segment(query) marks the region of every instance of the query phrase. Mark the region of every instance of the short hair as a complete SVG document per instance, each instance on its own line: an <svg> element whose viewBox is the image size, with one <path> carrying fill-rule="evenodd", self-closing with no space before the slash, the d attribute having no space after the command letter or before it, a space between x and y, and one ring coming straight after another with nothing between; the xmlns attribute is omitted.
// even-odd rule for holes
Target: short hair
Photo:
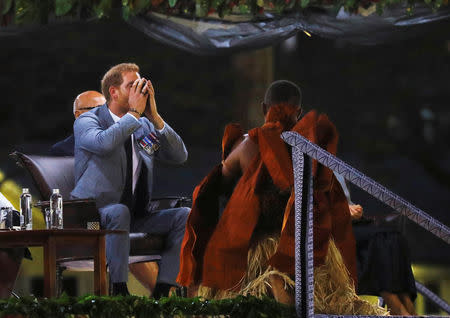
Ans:
<svg viewBox="0 0 450 318"><path fill-rule="evenodd" d="M107 102L110 102L111 97L108 89L112 86L120 86L123 81L122 74L125 72L139 72L139 68L136 64L132 63L121 63L110 68L105 74L101 82L101 89L104 96Z"/></svg>
<svg viewBox="0 0 450 318"><path fill-rule="evenodd" d="M301 89L294 83L290 81L286 80L277 80L272 83L266 91L264 99L264 103L269 106L282 103L286 103L294 105L301 105L301 101L302 97Z"/></svg>

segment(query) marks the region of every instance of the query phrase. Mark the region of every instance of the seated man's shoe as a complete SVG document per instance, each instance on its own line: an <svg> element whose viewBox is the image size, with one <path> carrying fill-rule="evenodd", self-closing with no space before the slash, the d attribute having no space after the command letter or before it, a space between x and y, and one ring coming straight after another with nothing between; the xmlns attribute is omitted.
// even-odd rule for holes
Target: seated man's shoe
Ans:
<svg viewBox="0 0 450 318"><path fill-rule="evenodd" d="M117 283L113 283L112 288L112 296L125 296L130 295L130 294L127 288L127 284L124 282L121 282Z"/></svg>
<svg viewBox="0 0 450 318"><path fill-rule="evenodd" d="M177 287L173 285L166 283L160 283L158 282L155 287L154 291L153 292L153 298L158 299L159 299L162 297L168 297L169 295L170 289L173 287Z"/></svg>
<svg viewBox="0 0 450 318"><path fill-rule="evenodd" d="M169 295L172 296L182 297L186 298L187 296L187 288L183 286L172 286L172 287L169 292Z"/></svg>

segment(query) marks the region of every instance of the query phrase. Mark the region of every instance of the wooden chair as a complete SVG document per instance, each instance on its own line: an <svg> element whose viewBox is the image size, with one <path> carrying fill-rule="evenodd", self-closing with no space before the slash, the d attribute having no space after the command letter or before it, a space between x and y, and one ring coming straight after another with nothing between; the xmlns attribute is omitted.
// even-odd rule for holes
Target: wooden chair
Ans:
<svg viewBox="0 0 450 318"><path fill-rule="evenodd" d="M56 157L33 155L29 155L18 152L13 152L10 156L14 158L17 164L27 170L39 192L41 201L36 204L42 211L45 216L45 209L49 207L49 199L53 189L58 188L63 198L63 220L64 228L82 228L86 229L88 222L100 222L100 216L95 205L95 200L88 198L84 199L70 200L70 193L74 187L74 157ZM130 263L156 261L161 258L159 254L164 245L164 236L145 233L130 233ZM77 255L83 255L82 251L68 248L63 251L58 251L58 270L59 286L61 286L62 272L66 270L82 271L93 270L93 262L91 258L87 259L78 257ZM185 206L190 206L190 198L172 196L163 198L153 199L151 205L153 210Z"/></svg>

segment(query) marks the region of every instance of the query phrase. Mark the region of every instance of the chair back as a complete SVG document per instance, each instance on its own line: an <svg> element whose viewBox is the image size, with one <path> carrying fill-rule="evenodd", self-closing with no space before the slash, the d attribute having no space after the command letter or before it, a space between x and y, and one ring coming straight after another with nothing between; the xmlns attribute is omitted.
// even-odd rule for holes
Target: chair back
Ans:
<svg viewBox="0 0 450 318"><path fill-rule="evenodd" d="M63 221L65 229L70 228L86 228L87 222L96 222L100 223L100 216L97 210L93 199L88 199L70 200L70 194L74 187L74 157L54 157L34 155L28 155L18 152L11 153L17 164L29 172L35 185L39 192L42 200L47 202L41 202L47 205L54 188L58 188L63 197L64 205ZM146 233L132 233L130 236L130 262L144 262L153 261L161 258L160 251L163 250L165 243L165 237L161 235L150 234ZM86 261L86 256L90 257L93 253L91 247L79 246L75 247L69 244L66 246L58 248L56 252L58 260L58 268L73 270L86 270L86 268L93 271L92 261ZM171 197L164 200L159 200L154 203L156 207L177 206L187 202L187 198L181 198ZM40 205L44 216L45 205ZM138 256L136 260L132 260L134 256ZM85 260L80 262L80 257Z"/></svg>
<svg viewBox="0 0 450 318"><path fill-rule="evenodd" d="M74 187L74 157L55 157L35 155L28 155L16 151L11 154L18 164L27 170L30 174L34 183L40 194L42 200L49 200L52 193L52 189L58 188L64 200L70 199L70 193Z"/></svg>
<svg viewBox="0 0 450 318"><path fill-rule="evenodd" d="M35 185L37 188L43 201L48 201L51 195L54 188L58 188L63 197L64 205L64 228L86 228L87 222L100 222L100 217L95 205L95 200L91 199L86 199L70 200L70 194L74 187L74 157L56 157L33 155L29 155L14 151L11 155L19 165L29 172ZM164 245L164 236L145 233L134 233L130 235L131 255L151 255L158 254ZM171 208L190 205L190 199L183 197L166 197L152 200L152 208L157 209ZM65 251L59 252L59 256L74 256L79 254L72 248ZM46 206L40 205L43 213ZM43 203L48 206L48 202Z"/></svg>
<svg viewBox="0 0 450 318"><path fill-rule="evenodd" d="M29 172L43 202L38 202L36 206L40 206L43 214L45 215L45 208L49 207L49 200L52 193L52 189L58 189L63 198L64 210L64 228L86 228L88 222L99 222L100 220L95 203L94 199L86 199L70 200L70 194L74 186L74 157L56 157L33 155L29 155L14 151L11 155L19 165Z"/></svg>

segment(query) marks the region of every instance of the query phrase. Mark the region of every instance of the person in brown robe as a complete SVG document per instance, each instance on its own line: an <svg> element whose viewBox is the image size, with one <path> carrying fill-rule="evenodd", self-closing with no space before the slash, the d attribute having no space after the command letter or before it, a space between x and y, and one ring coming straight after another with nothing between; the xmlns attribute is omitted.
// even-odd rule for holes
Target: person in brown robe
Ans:
<svg viewBox="0 0 450 318"><path fill-rule="evenodd" d="M290 130L297 132L332 153L336 153L338 135L335 127L325 115L319 115L313 110L298 121L301 113L301 92L297 85L288 81L276 81L268 88L262 105L265 118L264 126L250 130L246 136L238 124L231 124L226 127L222 145L222 163L215 167L194 190L192 209L188 219L180 257L180 270L177 282L206 297L224 298L235 294L272 295L281 302L293 303L293 278L295 273L294 236L294 196L292 160L289 148L281 138L281 132ZM323 273L343 276L335 280L348 285L342 290L353 290L350 298L354 299L354 285L357 281L356 271L355 244L351 226L351 218L346 197L331 170L313 161L314 241L314 268L328 268ZM333 311L341 313L347 313L356 311L341 308ZM316 277L316 281L330 281L322 274ZM328 255L336 255L337 262L327 261ZM316 299L316 311L321 306L321 300ZM221 211L220 204L226 200L225 208ZM332 291L326 290L324 295L328 296Z"/></svg>

